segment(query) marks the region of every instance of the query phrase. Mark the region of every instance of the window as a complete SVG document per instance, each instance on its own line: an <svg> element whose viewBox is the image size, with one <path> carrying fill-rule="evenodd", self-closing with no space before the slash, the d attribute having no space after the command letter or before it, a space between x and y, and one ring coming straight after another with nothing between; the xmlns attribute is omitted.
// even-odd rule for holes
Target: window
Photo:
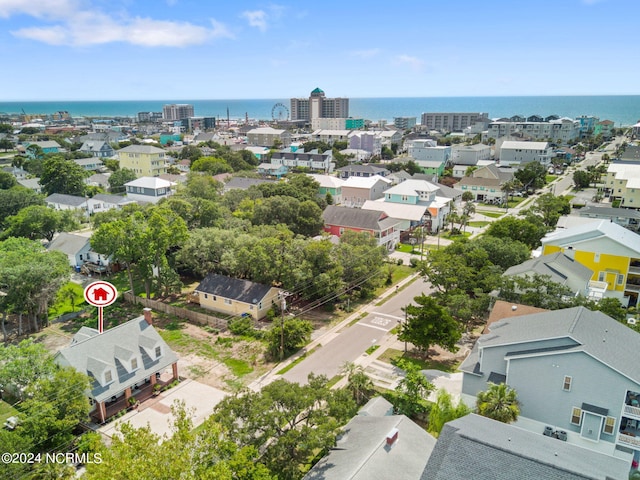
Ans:
<svg viewBox="0 0 640 480"><path fill-rule="evenodd" d="M231 305L232 303L233 302L229 299L224 299L224 303L228 305Z"/></svg>
<svg viewBox="0 0 640 480"><path fill-rule="evenodd" d="M563 390L565 391L569 391L571 390L572 378L571 376L564 376L563 385Z"/></svg>
<svg viewBox="0 0 640 480"><path fill-rule="evenodd" d="M605 272L599 272L598 281L602 282L605 281Z"/></svg>
<svg viewBox="0 0 640 480"><path fill-rule="evenodd" d="M208 294L205 293L204 296L205 299L208 299Z"/></svg>
<svg viewBox="0 0 640 480"><path fill-rule="evenodd" d="M618 274L617 277L617 284L619 285L623 285L624 283L624 275L622 274Z"/></svg>
<svg viewBox="0 0 640 480"><path fill-rule="evenodd" d="M138 367L138 362L137 358L133 358L131 361L131 368L132 370L136 370Z"/></svg>
<svg viewBox="0 0 640 480"><path fill-rule="evenodd" d="M571 419L570 423L574 425L580 426L581 422L582 411L581 409L577 407L573 407L572 410Z"/></svg>
<svg viewBox="0 0 640 480"><path fill-rule="evenodd" d="M112 382L112 372L109 370L107 370L104 375L105 381L105 383L109 383Z"/></svg>
<svg viewBox="0 0 640 480"><path fill-rule="evenodd" d="M594 256L594 262L598 263L599 261L600 263L600 253L595 253Z"/></svg>
<svg viewBox="0 0 640 480"><path fill-rule="evenodd" d="M605 420L603 428L603 433L610 435L614 435L614 429L616 421L615 417L611 417L607 416Z"/></svg>
<svg viewBox="0 0 640 480"><path fill-rule="evenodd" d="M161 356L161 346L157 346L155 349L155 357L158 358Z"/></svg>

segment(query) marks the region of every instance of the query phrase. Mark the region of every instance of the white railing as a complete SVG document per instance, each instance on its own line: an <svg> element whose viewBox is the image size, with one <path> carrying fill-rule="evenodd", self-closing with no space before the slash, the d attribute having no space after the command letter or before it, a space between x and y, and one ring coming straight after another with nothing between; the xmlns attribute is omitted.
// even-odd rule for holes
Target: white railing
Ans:
<svg viewBox="0 0 640 480"><path fill-rule="evenodd" d="M627 414L635 416L639 418L640 418L640 408L628 405L624 405L624 413Z"/></svg>
<svg viewBox="0 0 640 480"><path fill-rule="evenodd" d="M633 436L620 433L618 436L618 443L619 443L635 447L640 447L640 438Z"/></svg>

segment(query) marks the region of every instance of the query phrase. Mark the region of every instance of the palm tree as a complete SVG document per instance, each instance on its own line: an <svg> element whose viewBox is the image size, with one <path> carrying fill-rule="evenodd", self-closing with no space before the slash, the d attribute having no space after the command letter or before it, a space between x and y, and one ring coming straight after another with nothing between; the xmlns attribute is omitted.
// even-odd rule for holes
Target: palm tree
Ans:
<svg viewBox="0 0 640 480"><path fill-rule="evenodd" d="M477 413L483 416L505 423L511 423L517 420L520 412L519 404L516 391L504 383L497 385L490 382L488 390L479 392L476 399L476 405Z"/></svg>
<svg viewBox="0 0 640 480"><path fill-rule="evenodd" d="M374 392L374 386L372 381L366 374L362 366L354 364L353 362L345 362L341 369L341 373L347 376L347 383L346 387L352 394L354 399L358 405L362 405L368 401L372 396Z"/></svg>

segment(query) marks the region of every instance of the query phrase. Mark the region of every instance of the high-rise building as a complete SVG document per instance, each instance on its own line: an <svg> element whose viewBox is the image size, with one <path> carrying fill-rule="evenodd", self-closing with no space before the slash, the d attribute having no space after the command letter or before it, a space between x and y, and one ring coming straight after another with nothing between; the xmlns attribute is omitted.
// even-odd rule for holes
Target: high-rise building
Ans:
<svg viewBox="0 0 640 480"><path fill-rule="evenodd" d="M394 126L399 129L404 130L412 129L416 124L417 121L416 117L394 117Z"/></svg>
<svg viewBox="0 0 640 480"><path fill-rule="evenodd" d="M163 119L171 121L172 120L180 120L194 116L194 109L193 105L189 104L167 104L163 106Z"/></svg>
<svg viewBox="0 0 640 480"><path fill-rule="evenodd" d="M297 121L301 120L310 121L316 118L349 118L349 98L326 98L323 90L316 88L311 93L309 98L291 98L291 117L292 121Z"/></svg>

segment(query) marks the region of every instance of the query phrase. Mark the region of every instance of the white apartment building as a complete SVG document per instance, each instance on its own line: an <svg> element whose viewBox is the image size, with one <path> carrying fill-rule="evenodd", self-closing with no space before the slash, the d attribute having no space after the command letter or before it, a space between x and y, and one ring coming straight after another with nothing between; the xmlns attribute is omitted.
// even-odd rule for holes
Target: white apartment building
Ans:
<svg viewBox="0 0 640 480"><path fill-rule="evenodd" d="M495 139L517 135L534 140L544 140L559 141L566 144L572 142L580 137L580 121L566 118L553 119L546 121L521 121L501 120L490 123L487 132L487 138L491 138Z"/></svg>
<svg viewBox="0 0 640 480"><path fill-rule="evenodd" d="M489 160L492 158L491 147L481 143L480 144L470 145L454 145L451 149L451 157L454 164L465 165L476 165L481 160Z"/></svg>
<svg viewBox="0 0 640 480"><path fill-rule="evenodd" d="M451 158L451 154L452 150L451 146L438 146L436 140L426 139L418 139L406 143L408 154L411 158L415 159L418 164L421 162L432 162L436 161L442 163L448 162Z"/></svg>
<svg viewBox="0 0 640 480"><path fill-rule="evenodd" d="M500 147L499 160L500 167L509 166L513 166L517 167L534 161L538 161L544 165L549 164L550 160L553 156L553 150L547 142L533 142L511 141L504 141Z"/></svg>

